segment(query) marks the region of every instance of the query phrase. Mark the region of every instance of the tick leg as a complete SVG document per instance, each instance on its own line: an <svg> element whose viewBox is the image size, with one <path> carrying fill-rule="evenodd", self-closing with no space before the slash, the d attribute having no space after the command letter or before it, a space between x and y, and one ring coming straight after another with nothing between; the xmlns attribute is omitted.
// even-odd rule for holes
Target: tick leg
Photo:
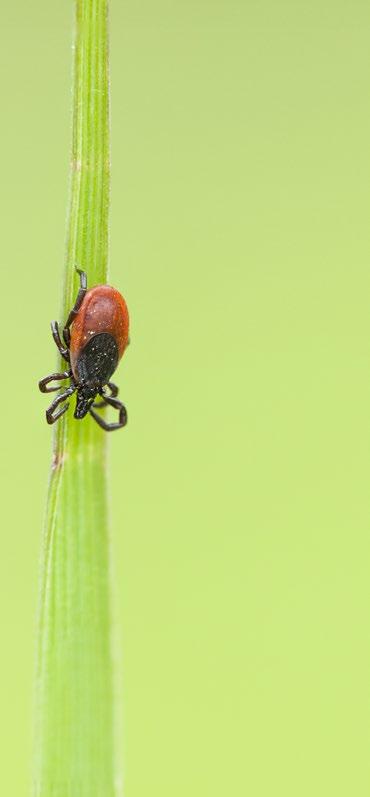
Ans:
<svg viewBox="0 0 370 797"><path fill-rule="evenodd" d="M68 402L58 411L54 415L54 412L59 405L61 403L71 395L76 389L76 385L72 385L54 399L54 400L46 411L46 419L48 424L52 424L56 422L67 410L69 406Z"/></svg>
<svg viewBox="0 0 370 797"><path fill-rule="evenodd" d="M69 363L70 359L69 355L68 346L66 348L61 341L58 323L55 321L51 321L51 327L52 335L55 343L60 353L65 360Z"/></svg>
<svg viewBox="0 0 370 797"><path fill-rule="evenodd" d="M111 398L115 398L118 396L119 390L118 386L111 382L108 382L107 385L109 388L111 392L109 397Z"/></svg>
<svg viewBox="0 0 370 797"><path fill-rule="evenodd" d="M106 386L111 390L109 398L114 398L118 396L119 390L118 386L111 382L108 382ZM102 401L94 402L92 406L95 408L106 406L106 404L105 400L106 396L103 388L103 390L100 395L102 396Z"/></svg>
<svg viewBox="0 0 370 797"><path fill-rule="evenodd" d="M69 371L54 373L49 375L45 377L39 381L39 388L41 392L46 393L52 392L56 391L60 389L60 385L52 386L47 388L47 384L55 380L63 380L72 377L72 372L70 369Z"/></svg>
<svg viewBox="0 0 370 797"><path fill-rule="evenodd" d="M104 396L104 403L113 407L119 411L119 418L118 422L110 423L106 422L105 419L95 412L93 408L90 408L90 413L98 424L102 428L107 431L112 431L121 428L125 426L127 422L127 412L125 406L117 399L108 396Z"/></svg>
<svg viewBox="0 0 370 797"><path fill-rule="evenodd" d="M87 277L85 272L81 270L76 267L76 271L80 276L80 286L74 306L70 312L65 325L63 332L63 337L66 343L67 347L69 346L70 337L69 328L73 321L77 315L82 303L86 293L87 289Z"/></svg>
<svg viewBox="0 0 370 797"><path fill-rule="evenodd" d="M63 339L68 350L69 350L70 346L71 335L70 334L70 329L68 328L64 328L63 331Z"/></svg>

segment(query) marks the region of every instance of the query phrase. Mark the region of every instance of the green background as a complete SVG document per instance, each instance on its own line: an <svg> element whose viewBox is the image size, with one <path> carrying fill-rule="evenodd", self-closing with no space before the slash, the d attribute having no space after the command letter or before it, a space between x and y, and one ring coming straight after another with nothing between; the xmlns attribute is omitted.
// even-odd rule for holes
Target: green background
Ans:
<svg viewBox="0 0 370 797"><path fill-rule="evenodd" d="M129 428L110 437L112 510L117 596L123 665L124 765L127 797L329 797L367 797L370 789L369 492L369 224L370 212L369 7L367 1L171 0L114 1L111 10L112 150L111 281L126 295L132 317L131 345L117 376L129 413ZM0 39L1 139L1 359L2 363L0 621L1 795L28 795L33 655L39 553L52 435L44 420L46 401L37 391L37 379L52 370L56 360L48 322L58 314L64 247L70 137L71 2L9 2L1 1Z"/></svg>

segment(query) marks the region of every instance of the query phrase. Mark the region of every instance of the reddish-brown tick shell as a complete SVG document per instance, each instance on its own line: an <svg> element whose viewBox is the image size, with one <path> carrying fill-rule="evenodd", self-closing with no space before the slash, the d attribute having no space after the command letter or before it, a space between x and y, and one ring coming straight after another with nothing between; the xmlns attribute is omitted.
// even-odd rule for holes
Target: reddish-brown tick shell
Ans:
<svg viewBox="0 0 370 797"><path fill-rule="evenodd" d="M114 338L118 347L119 358L120 360L128 343L129 331L129 316L126 302L120 293L112 287L107 285L98 285L87 291L77 315L73 322L71 329L70 351L71 365L74 376L77 378L76 365L79 355L92 336L101 333L110 333Z"/></svg>

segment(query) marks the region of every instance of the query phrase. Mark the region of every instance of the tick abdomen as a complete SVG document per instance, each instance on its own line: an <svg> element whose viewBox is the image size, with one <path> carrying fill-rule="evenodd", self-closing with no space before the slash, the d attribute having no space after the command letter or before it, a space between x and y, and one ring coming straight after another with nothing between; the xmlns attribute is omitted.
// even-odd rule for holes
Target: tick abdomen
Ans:
<svg viewBox="0 0 370 797"><path fill-rule="evenodd" d="M77 380L81 379L78 363L85 352L90 367L93 367L93 353L87 348L91 341L99 336L107 335L115 341L116 347L115 369L128 342L128 314L126 304L120 293L110 286L102 285L90 289L86 294L76 317L73 321L71 330L70 353L71 366L74 376ZM102 361L101 348L99 343L99 368ZM85 371L86 363L83 359L82 367ZM104 336L100 342L104 343ZM114 371L109 371L111 376Z"/></svg>

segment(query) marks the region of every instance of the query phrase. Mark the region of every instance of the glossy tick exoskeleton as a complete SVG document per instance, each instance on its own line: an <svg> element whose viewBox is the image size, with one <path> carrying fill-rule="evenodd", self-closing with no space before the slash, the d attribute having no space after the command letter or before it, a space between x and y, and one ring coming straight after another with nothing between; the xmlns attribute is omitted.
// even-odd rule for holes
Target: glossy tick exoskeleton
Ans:
<svg viewBox="0 0 370 797"><path fill-rule="evenodd" d="M108 432L127 425L127 414L124 405L117 399L118 389L110 380L128 343L129 317L125 301L118 291L107 285L99 285L87 290L87 280L85 271L76 269L80 277L80 286L74 306L70 312L62 333L63 344L57 321L51 323L52 336L60 353L69 365L68 370L48 375L39 381L39 387L42 392L47 393L61 390L61 385L48 386L56 380L69 380L70 384L54 400L46 411L47 423L52 424L68 410L69 402L60 407L73 393L77 393L76 406L74 414L75 419L82 419L89 412L100 426ZM95 410L108 405L119 411L118 422L109 423ZM94 401L99 396L101 400Z"/></svg>

